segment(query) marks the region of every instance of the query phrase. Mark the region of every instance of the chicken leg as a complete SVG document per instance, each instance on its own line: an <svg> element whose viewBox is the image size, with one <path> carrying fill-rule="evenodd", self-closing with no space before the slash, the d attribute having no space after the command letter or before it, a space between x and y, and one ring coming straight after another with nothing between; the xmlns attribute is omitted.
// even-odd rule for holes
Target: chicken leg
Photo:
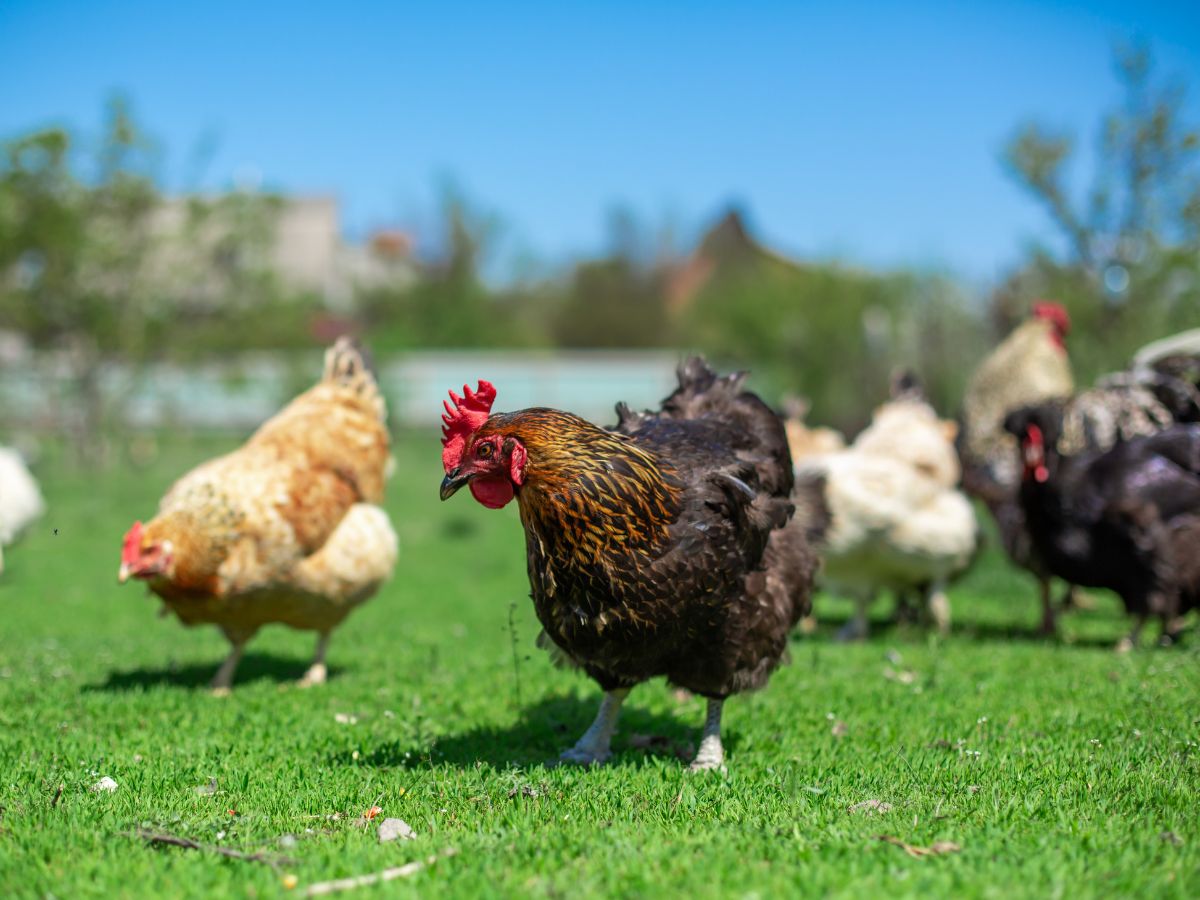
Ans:
<svg viewBox="0 0 1200 900"><path fill-rule="evenodd" d="M602 764L610 757L611 739L615 729L621 706L629 693L629 688L621 688L606 692L595 720L574 746L564 751L560 756L561 762L587 766Z"/></svg>
<svg viewBox="0 0 1200 900"><path fill-rule="evenodd" d="M326 683L327 677L327 670L325 659L331 632L326 631L319 633L313 661L304 675L297 683L300 688L305 688Z"/></svg>
<svg viewBox="0 0 1200 900"><path fill-rule="evenodd" d="M875 599L875 594L871 592L861 594L855 597L855 611L853 616L838 632L836 637L838 641L845 642L861 641L867 638L869 631L868 609Z"/></svg>
<svg viewBox="0 0 1200 900"><path fill-rule="evenodd" d="M935 581L930 585L927 600L927 606L928 612L939 634L944 637L950 635L951 613L949 601L943 584L939 581Z"/></svg>
<svg viewBox="0 0 1200 900"><path fill-rule="evenodd" d="M724 769L724 753L720 735L720 724L723 705L723 700L709 699L706 718L698 751L689 768L693 771Z"/></svg>
<svg viewBox="0 0 1200 900"><path fill-rule="evenodd" d="M1145 613L1135 615L1135 623L1130 633L1126 636L1120 639L1114 649L1118 653L1128 653L1137 647L1141 633L1148 617Z"/></svg>
<svg viewBox="0 0 1200 900"><path fill-rule="evenodd" d="M232 649L211 680L210 687L213 696L225 697L230 695L234 674L244 654L246 645L249 640L248 636L235 636L226 634L232 644Z"/></svg>
<svg viewBox="0 0 1200 900"><path fill-rule="evenodd" d="M1039 576L1039 583L1042 611L1042 620L1039 629L1039 634L1044 637L1053 637L1058 635L1058 621L1056 611L1053 604L1051 592L1051 584L1048 576Z"/></svg>

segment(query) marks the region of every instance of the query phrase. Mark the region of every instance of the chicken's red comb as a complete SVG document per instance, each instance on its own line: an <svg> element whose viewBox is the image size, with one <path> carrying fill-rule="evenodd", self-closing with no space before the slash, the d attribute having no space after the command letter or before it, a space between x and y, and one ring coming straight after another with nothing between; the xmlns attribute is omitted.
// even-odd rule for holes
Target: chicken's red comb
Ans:
<svg viewBox="0 0 1200 900"><path fill-rule="evenodd" d="M1037 301L1032 304L1031 310L1033 317L1048 320L1055 324L1064 335L1070 330L1070 315L1062 304L1051 301Z"/></svg>
<svg viewBox="0 0 1200 900"><path fill-rule="evenodd" d="M464 384L462 398L452 390L448 392L452 402L444 401L446 412L443 416L443 466L448 474L460 465L468 437L486 421L496 396L496 388L489 382L481 379L475 392Z"/></svg>
<svg viewBox="0 0 1200 900"><path fill-rule="evenodd" d="M140 557L143 525L140 521L136 521L126 534L123 541L121 561L125 564L132 564L137 562Z"/></svg>

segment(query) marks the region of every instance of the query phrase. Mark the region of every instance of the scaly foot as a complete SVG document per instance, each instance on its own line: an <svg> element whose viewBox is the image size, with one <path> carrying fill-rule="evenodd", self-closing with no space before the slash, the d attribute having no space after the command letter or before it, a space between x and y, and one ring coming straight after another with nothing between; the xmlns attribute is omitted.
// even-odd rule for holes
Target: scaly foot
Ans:
<svg viewBox="0 0 1200 900"><path fill-rule="evenodd" d="M724 753L720 735L720 725L723 700L709 699L707 713L699 749L688 770L693 772L717 770L725 772Z"/></svg>
<svg viewBox="0 0 1200 900"><path fill-rule="evenodd" d="M857 618L853 618L846 623L837 633L836 640L843 642L857 642L865 640L868 635L868 627L866 622Z"/></svg>
<svg viewBox="0 0 1200 900"><path fill-rule="evenodd" d="M304 688L325 684L327 679L327 666L323 663L314 663L306 672L304 676L297 682L297 687Z"/></svg>
<svg viewBox="0 0 1200 900"><path fill-rule="evenodd" d="M611 751L600 751L588 748L582 748L577 745L562 752L559 757L560 764L575 765L586 767L603 765L611 756Z"/></svg>

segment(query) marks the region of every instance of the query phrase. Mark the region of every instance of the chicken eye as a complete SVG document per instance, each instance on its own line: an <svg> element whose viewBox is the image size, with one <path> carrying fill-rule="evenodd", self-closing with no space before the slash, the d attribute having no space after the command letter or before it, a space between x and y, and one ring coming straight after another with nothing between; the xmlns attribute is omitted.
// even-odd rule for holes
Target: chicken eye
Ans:
<svg viewBox="0 0 1200 900"><path fill-rule="evenodd" d="M494 450L493 445L486 443L480 445L476 452L478 457L482 459L489 459L493 454Z"/></svg>

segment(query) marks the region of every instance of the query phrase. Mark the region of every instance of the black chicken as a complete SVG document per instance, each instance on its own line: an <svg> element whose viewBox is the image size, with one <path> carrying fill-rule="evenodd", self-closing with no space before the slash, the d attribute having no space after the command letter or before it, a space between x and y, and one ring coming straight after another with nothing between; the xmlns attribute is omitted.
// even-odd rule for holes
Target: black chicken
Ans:
<svg viewBox="0 0 1200 900"><path fill-rule="evenodd" d="M1176 635L1178 617L1200 600L1200 425L1176 425L1151 435L1118 442L1108 449L1063 456L1059 449L1064 412L1060 403L1049 403L1019 410L1006 417L1005 429L1019 440L1024 468L1019 496L1033 548L1052 574L1077 585L1110 589L1119 594L1136 624L1119 649L1134 647L1146 619L1153 614L1162 620L1163 640L1169 643Z"/></svg>
<svg viewBox="0 0 1200 900"><path fill-rule="evenodd" d="M694 769L722 767L724 756L720 738L721 705L728 695L763 686L784 655L791 627L808 610L817 557L813 547L827 520L818 479L795 485L783 423L757 396L742 390L743 374L719 377L702 360L692 359L678 370L679 387L656 412L634 413L620 404L616 429L603 429L568 413L545 408L490 414L495 389L486 382L446 406L441 497L446 499L466 484L480 504L497 509L516 497L525 531L532 597L546 640L598 682L606 694L595 722L561 759L587 765L607 760L620 705L634 685L659 675L708 699L708 713Z"/></svg>

